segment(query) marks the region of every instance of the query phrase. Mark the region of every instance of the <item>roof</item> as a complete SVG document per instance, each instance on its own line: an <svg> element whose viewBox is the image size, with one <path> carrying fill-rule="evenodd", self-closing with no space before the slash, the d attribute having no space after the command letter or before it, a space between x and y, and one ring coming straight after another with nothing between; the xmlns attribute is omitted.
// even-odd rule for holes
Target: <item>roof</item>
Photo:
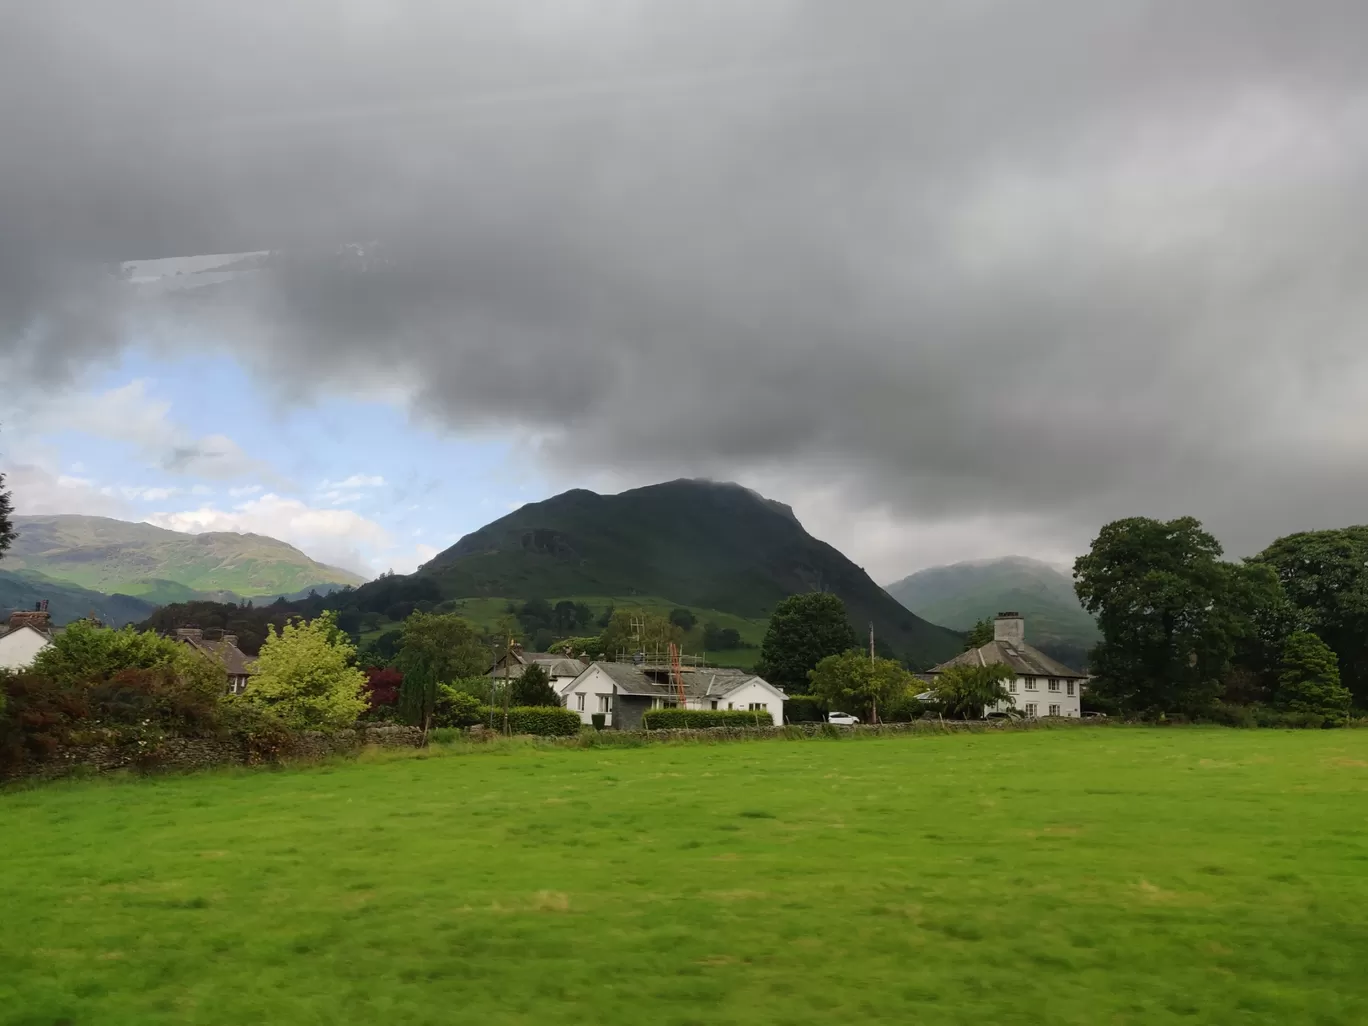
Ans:
<svg viewBox="0 0 1368 1026"><path fill-rule="evenodd" d="M969 650L929 670L934 675L955 666L985 666L999 663L1007 665L1019 676L1033 676L1086 679L1088 675L1070 668L1046 655L1027 643L996 640L975 649Z"/></svg>
<svg viewBox="0 0 1368 1026"><path fill-rule="evenodd" d="M249 675L255 672L254 662L234 644L219 640L207 640L200 638L180 638L186 643L219 661L224 667L229 676L240 676Z"/></svg>
<svg viewBox="0 0 1368 1026"><path fill-rule="evenodd" d="M584 662L576 658L556 653L528 653L515 650L512 654L514 658L514 665L508 667L510 677L521 676L521 670L532 664L540 666L550 677L576 677L587 668ZM507 656L501 656L490 671L490 675L501 676Z"/></svg>
<svg viewBox="0 0 1368 1026"><path fill-rule="evenodd" d="M31 630L43 637L50 640L62 631L64 627L54 627L50 625L46 627L40 627L32 623L21 623L13 626L7 623L0 623L0 638L24 629Z"/></svg>
<svg viewBox="0 0 1368 1026"><path fill-rule="evenodd" d="M677 688L667 668L643 667L628 663L600 661L592 663L590 668L597 667L615 683L621 693L654 697L669 697L677 695ZM736 691L754 681L764 681L751 671L728 668L688 668L681 671L686 695L695 698L723 697Z"/></svg>

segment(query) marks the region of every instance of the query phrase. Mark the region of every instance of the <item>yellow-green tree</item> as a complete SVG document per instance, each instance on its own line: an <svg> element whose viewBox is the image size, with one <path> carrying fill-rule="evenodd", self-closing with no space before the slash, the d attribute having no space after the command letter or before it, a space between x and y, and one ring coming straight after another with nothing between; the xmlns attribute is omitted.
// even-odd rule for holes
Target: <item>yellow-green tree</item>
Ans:
<svg viewBox="0 0 1368 1026"><path fill-rule="evenodd" d="M352 726L368 704L362 694L367 676L354 665L355 650L346 635L337 628L333 612L326 612L313 621L289 623L279 631L272 628L261 648L250 687L237 700L270 712L288 725L297 729L333 729Z"/></svg>
<svg viewBox="0 0 1368 1026"><path fill-rule="evenodd" d="M641 650L653 657L658 651L664 657L670 642L682 643L683 631L664 616L639 610L616 610L600 638L600 646L608 659L615 659L620 652L630 656L633 652ZM633 628L633 619L640 621L638 630Z"/></svg>

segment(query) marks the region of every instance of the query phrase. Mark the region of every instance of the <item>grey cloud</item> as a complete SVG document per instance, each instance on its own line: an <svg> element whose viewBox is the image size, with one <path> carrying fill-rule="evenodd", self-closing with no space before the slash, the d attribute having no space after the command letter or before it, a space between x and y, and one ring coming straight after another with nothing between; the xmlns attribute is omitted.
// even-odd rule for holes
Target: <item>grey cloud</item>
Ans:
<svg viewBox="0 0 1368 1026"><path fill-rule="evenodd" d="M0 90L24 100L0 109L8 163L0 192L0 356L49 378L149 332L169 346L211 330L286 397L375 381L407 388L418 413L450 428L504 426L536 432L551 465L648 478L685 473L838 481L854 504L886 505L909 523L965 516L1049 516L1071 542L1111 515L1197 513L1240 552L1293 528L1364 519L1368 316L1360 298L1368 267L1362 182L1368 170L1368 7L1352 2L885 2L509 3L246 2L208 7L144 0L108 5L53 0L23 7L0 41ZM264 249L283 251L268 271L211 288L133 301L128 288L91 287L90 262ZM363 272L338 244L377 239Z"/></svg>

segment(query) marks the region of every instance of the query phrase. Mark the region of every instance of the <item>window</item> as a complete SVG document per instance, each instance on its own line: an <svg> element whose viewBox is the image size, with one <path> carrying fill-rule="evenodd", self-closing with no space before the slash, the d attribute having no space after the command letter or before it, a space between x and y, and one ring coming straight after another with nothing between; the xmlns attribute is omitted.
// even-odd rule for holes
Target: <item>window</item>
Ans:
<svg viewBox="0 0 1368 1026"><path fill-rule="evenodd" d="M610 708L611 696L606 694L601 694L597 696L598 700L598 710L601 714L610 712Z"/></svg>
<svg viewBox="0 0 1368 1026"><path fill-rule="evenodd" d="M1069 697L1073 697L1075 694L1075 683L1069 680L1066 684L1066 693Z"/></svg>
<svg viewBox="0 0 1368 1026"><path fill-rule="evenodd" d="M585 695L581 693L576 694L577 704L577 709L582 712L585 708Z"/></svg>
<svg viewBox="0 0 1368 1026"><path fill-rule="evenodd" d="M1032 677L1027 677L1025 680L1025 690L1030 691L1037 691L1037 679Z"/></svg>
<svg viewBox="0 0 1368 1026"><path fill-rule="evenodd" d="M733 709L733 703L729 702L727 706L728 711Z"/></svg>
<svg viewBox="0 0 1368 1026"><path fill-rule="evenodd" d="M1054 704L1048 706L1048 715L1052 717L1058 717L1060 714L1060 705Z"/></svg>
<svg viewBox="0 0 1368 1026"><path fill-rule="evenodd" d="M1028 703L1025 707L1025 715L1029 717L1035 717L1037 714L1038 706L1034 703Z"/></svg>
<svg viewBox="0 0 1368 1026"><path fill-rule="evenodd" d="M753 702L749 704L749 711L767 711L767 703L759 703Z"/></svg>
<svg viewBox="0 0 1368 1026"><path fill-rule="evenodd" d="M1048 691L1057 692L1060 690L1060 680L1052 677L1048 682Z"/></svg>
<svg viewBox="0 0 1368 1026"><path fill-rule="evenodd" d="M719 704L718 700L712 700L709 707L713 710L717 710L719 708Z"/></svg>
<svg viewBox="0 0 1368 1026"><path fill-rule="evenodd" d="M1015 678L1009 682L1008 687L1009 693L1013 694L1017 694L1017 682Z"/></svg>

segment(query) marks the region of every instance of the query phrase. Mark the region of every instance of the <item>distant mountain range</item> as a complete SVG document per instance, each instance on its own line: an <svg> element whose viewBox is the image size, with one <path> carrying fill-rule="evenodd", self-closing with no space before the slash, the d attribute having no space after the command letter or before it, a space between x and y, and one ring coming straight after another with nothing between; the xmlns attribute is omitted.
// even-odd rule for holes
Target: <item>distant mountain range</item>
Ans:
<svg viewBox="0 0 1368 1026"><path fill-rule="evenodd" d="M133 597L150 609L168 603L208 599L229 602L302 596L315 588L321 593L364 582L358 575L314 561L293 546L263 535L214 532L194 535L102 517L61 515L15 517L18 536L0 564L0 570L11 578L7 586L17 597L25 586L53 591L54 584L85 591L84 603L92 595ZM0 597L0 610L13 604Z"/></svg>
<svg viewBox="0 0 1368 1026"><path fill-rule="evenodd" d="M961 563L927 569L886 586L887 592L912 612L925 619L959 630L968 630L980 619L993 617L998 611L1019 611L1026 619L1027 641L1071 667L1085 668L1088 650L1100 640L1094 619L1082 608L1073 589L1072 578L1050 564L1018 555L999 559Z"/></svg>
<svg viewBox="0 0 1368 1026"><path fill-rule="evenodd" d="M37 572L28 570L14 571L0 570L0 622L4 621L11 610L34 608L36 602L47 600L54 624L63 625L73 620L92 615L104 623L116 627L144 621L156 608L155 604L142 598L124 595L107 595L55 580Z"/></svg>
<svg viewBox="0 0 1368 1026"><path fill-rule="evenodd" d="M908 612L838 550L808 534L788 507L735 484L680 479L609 496L578 489L524 507L461 539L407 578L388 577L357 589L356 608L384 608L384 602L410 595L458 599L484 597L515 599L642 595L663 597L682 606L716 610L750 619L767 618L783 597L823 589L841 597L860 636L872 621L878 642L896 654L926 667L961 651L961 635Z"/></svg>

